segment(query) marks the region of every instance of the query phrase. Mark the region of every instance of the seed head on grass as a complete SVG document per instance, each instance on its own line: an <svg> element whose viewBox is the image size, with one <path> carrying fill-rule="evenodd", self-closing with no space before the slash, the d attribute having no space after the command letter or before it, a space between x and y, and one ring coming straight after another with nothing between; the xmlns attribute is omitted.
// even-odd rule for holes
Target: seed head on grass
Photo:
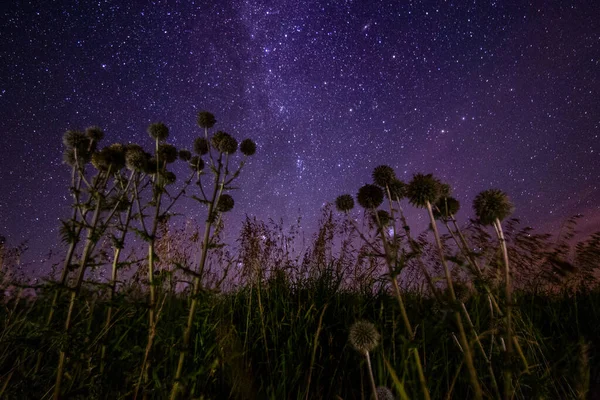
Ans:
<svg viewBox="0 0 600 400"><path fill-rule="evenodd" d="M349 211L353 209L354 205L354 200L351 195L347 194L345 194L337 197L335 203L337 210L343 212Z"/></svg>
<svg viewBox="0 0 600 400"><path fill-rule="evenodd" d="M490 189L480 193L474 198L473 207L476 215L482 225L492 225L496 219L501 221L510 215L514 211L514 207L507 194L500 190L496 189Z"/></svg>
<svg viewBox="0 0 600 400"><path fill-rule="evenodd" d="M419 208L425 208L428 202L433 204L437 202L441 194L441 186L439 181L430 174L421 174L419 173L414 175L407 188L407 196L411 204Z"/></svg>
<svg viewBox="0 0 600 400"><path fill-rule="evenodd" d="M383 191L380 187L372 184L366 184L360 188L357 194L357 200L360 205L365 208L369 209L373 209L378 207L382 204L384 196Z"/></svg>
<svg viewBox="0 0 600 400"><path fill-rule="evenodd" d="M367 321L361 320L354 323L351 327L349 333L349 343L359 352L365 354L372 351L379 343L380 335L375 326Z"/></svg>
<svg viewBox="0 0 600 400"><path fill-rule="evenodd" d="M213 114L207 111L199 111L197 119L197 123L200 128L207 129L211 128L215 125L216 121L216 120Z"/></svg>
<svg viewBox="0 0 600 400"><path fill-rule="evenodd" d="M219 199L217 206L217 211L222 212L227 212L233 209L234 205L234 199L228 194L222 194Z"/></svg>
<svg viewBox="0 0 600 400"><path fill-rule="evenodd" d="M376 167L373 171L372 175L374 183L379 186L384 187L389 186L395 179L396 181L396 176L394 170L390 166L386 165L381 165Z"/></svg>
<svg viewBox="0 0 600 400"><path fill-rule="evenodd" d="M163 123L161 122L157 122L159 123L154 123L149 126L147 131L150 136L151 137L156 140L161 141L165 140L168 136L169 134L169 130L167 126Z"/></svg>
<svg viewBox="0 0 600 400"><path fill-rule="evenodd" d="M388 185L389 191L391 196L391 200L400 200L406 197L407 189L407 185L399 179L393 179ZM385 196L388 197L388 192L385 190Z"/></svg>
<svg viewBox="0 0 600 400"><path fill-rule="evenodd" d="M449 216L455 215L458 211L460 209L460 205L459 201L452 197L441 197L435 205L434 214L435 219L446 219L451 217Z"/></svg>
<svg viewBox="0 0 600 400"><path fill-rule="evenodd" d="M202 137L198 137L194 142L194 152L199 155L204 155L208 153L209 149L209 144L208 140Z"/></svg>
<svg viewBox="0 0 600 400"><path fill-rule="evenodd" d="M243 154L247 156L251 156L255 154L256 150L256 146L255 142L250 139L245 139L241 142L240 146L240 150Z"/></svg>
<svg viewBox="0 0 600 400"><path fill-rule="evenodd" d="M395 400L395 398L392 392L389 388L383 386L379 386L376 390L377 397L376 397L379 400ZM375 399L375 398L372 394L371 399Z"/></svg>

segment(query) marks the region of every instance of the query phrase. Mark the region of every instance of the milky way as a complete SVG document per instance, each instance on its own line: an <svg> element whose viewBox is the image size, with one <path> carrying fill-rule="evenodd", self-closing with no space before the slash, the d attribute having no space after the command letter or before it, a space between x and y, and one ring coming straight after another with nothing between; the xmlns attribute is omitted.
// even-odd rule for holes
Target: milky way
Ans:
<svg viewBox="0 0 600 400"><path fill-rule="evenodd" d="M29 257L39 257L58 241L59 219L69 216L69 168L62 164L62 132L97 124L105 129L108 141L151 143L145 129L150 122L163 121L171 128L170 142L184 149L201 133L195 122L197 111L208 110L216 115L217 127L239 138L254 138L259 148L238 182L235 212L228 217L233 231L245 214L294 222L301 215L308 233L314 226L324 204L369 182L373 167L389 163L405 181L417 172L431 172L451 184L464 206L457 218L464 220L472 216L471 201L478 192L495 186L506 191L516 205L516 216L537 227L551 227L575 213L584 213L588 223L600 220L600 100L600 2L479 2L339 1L280 1L158 2L84 1L33 2L3 5L0 33L0 114L3 155L0 159L0 232L13 244L29 239ZM184 200L177 211L202 223L200 207ZM408 215L418 224L417 212Z"/></svg>

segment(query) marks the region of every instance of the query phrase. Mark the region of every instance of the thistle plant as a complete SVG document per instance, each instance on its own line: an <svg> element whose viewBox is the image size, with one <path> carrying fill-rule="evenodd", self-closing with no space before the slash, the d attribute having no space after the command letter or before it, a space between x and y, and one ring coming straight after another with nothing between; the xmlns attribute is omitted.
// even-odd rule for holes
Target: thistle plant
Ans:
<svg viewBox="0 0 600 400"><path fill-rule="evenodd" d="M476 215L482 225L493 225L499 240L504 262L505 296L506 306L505 305L506 331L506 358L507 364L504 371L504 398L507 400L512 398L513 389L512 386L512 375L510 363L513 351L512 320L512 288L510 276L510 268L507 249L506 242L501 222L513 212L514 208L507 195L500 190L494 189L490 189L480 193L474 198L473 207Z"/></svg>
<svg viewBox="0 0 600 400"><path fill-rule="evenodd" d="M390 212L376 209L383 203L386 196L391 199L392 188L398 197L403 190L405 185L398 181L392 168L388 166L383 165L375 168L372 175L375 184L367 184L361 187L357 194L357 202L371 214L384 248L384 256L389 273L389 277L399 306L402 320L405 328L410 338L414 339L414 331L408 317L404 300L396 278L404 260L399 256L397 251L399 247L394 220L394 209L390 205ZM420 356L415 347L413 353L421 387L425 398L429 400L429 391L427 387ZM353 197L347 194L338 197L335 202L337 209L347 215L354 205ZM353 224L360 237L379 255L379 250L367 239L350 218L348 218ZM393 231L391 243L389 240L385 230L390 223ZM378 184L383 185L383 190Z"/></svg>
<svg viewBox="0 0 600 400"><path fill-rule="evenodd" d="M427 208L428 213L431 225L445 275L447 286L453 305L457 305L457 300L453 285L452 277L444 253L432 207L432 203L435 204L443 194L447 194L449 188L445 186L431 174L415 174L412 179L407 188L407 195L411 204L419 208ZM469 342L466 335L460 312L457 309L453 312L459 335L459 341L464 353L464 358L469 373L472 389L473 387L475 399L482 399L482 392L475 367Z"/></svg>
<svg viewBox="0 0 600 400"><path fill-rule="evenodd" d="M348 339L353 348L365 357L367 363L367 367L369 375L372 394L376 400L378 399L378 395L371 364L370 356L370 352L374 350L378 345L380 340L380 335L379 333L373 324L367 321L357 321L350 328Z"/></svg>
<svg viewBox="0 0 600 400"><path fill-rule="evenodd" d="M194 273L194 278L192 288L192 298L182 339L182 345L170 397L174 400L179 396L185 360L192 332L193 322L200 292L202 288L208 254L211 248L216 246L215 242L223 213L230 211L234 206L234 200L232 196L224 192L233 189L231 185L240 174L248 157L254 155L256 150L256 144L250 139L246 139L241 142L239 149L243 156L236 169L231 172L232 156L238 149L238 142L234 137L223 131L218 131L209 137L209 129L213 128L216 122L214 115L206 111L200 111L197 120L199 128L204 129L204 136L197 138L194 142L194 151L197 155L190 159L190 166L196 173L200 195L192 197L207 208L207 214L204 233L200 249L201 253L197 269ZM208 195L203 180L204 175L205 155L212 174L212 193Z"/></svg>

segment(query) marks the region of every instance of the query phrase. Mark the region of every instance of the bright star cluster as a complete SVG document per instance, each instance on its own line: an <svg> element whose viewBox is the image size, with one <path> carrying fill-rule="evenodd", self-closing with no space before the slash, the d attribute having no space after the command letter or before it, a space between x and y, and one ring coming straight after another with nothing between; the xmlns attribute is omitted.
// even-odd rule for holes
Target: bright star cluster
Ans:
<svg viewBox="0 0 600 400"><path fill-rule="evenodd" d="M97 124L105 129L108 142L135 142L150 146L146 125L161 120L171 128L171 144L189 149L201 130L194 124L197 111L209 110L218 118L216 127L241 138L254 138L259 148L239 179L235 212L230 215L230 228L235 231L246 214L294 223L299 215L308 233L315 227L322 205L369 182L372 168L383 163L394 167L400 178L408 181L415 172L431 172L453 186L455 196L464 203L459 219L471 218L470 202L479 191L497 186L507 192L517 207L516 216L534 226L551 228L573 214L584 213L589 220L600 221L600 4L596 1L566 2L355 1L259 0L189 1L179 2L57 1L45 6L38 2L18 2L3 7L0 31L0 120L2 124L3 155L0 159L0 232L12 243L29 240L31 257L39 257L58 240L58 219L69 216L69 168L62 164L62 132ZM177 211L202 223L199 206L184 200Z"/></svg>

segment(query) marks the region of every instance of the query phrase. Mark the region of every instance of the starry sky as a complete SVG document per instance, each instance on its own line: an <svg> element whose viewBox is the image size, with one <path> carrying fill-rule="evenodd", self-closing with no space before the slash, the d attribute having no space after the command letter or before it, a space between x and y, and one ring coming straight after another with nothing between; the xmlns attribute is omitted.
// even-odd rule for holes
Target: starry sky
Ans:
<svg viewBox="0 0 600 400"><path fill-rule="evenodd" d="M28 239L28 258L37 259L58 243L59 219L69 216L69 168L62 163L62 133L96 124L106 129L105 143L135 142L152 147L145 129L150 122L163 121L171 128L170 142L180 148L191 148L192 140L202 133L196 125L196 112L207 109L217 117L217 127L241 139L251 136L259 147L239 180L235 210L229 215L230 227L235 232L245 214L293 223L301 215L306 233L313 231L324 204L369 182L372 168L383 163L394 167L399 177L408 181L415 172L433 173L451 184L463 207L457 217L463 221L472 216L471 201L479 191L494 187L507 191L516 206L515 216L538 228L552 230L572 214L584 213L583 225L591 230L600 227L600 1L318 1L296 0L260 1L33 1L3 2L0 30L0 122L3 154L0 158L0 232L12 245ZM176 210L202 223L202 208L185 199ZM418 226L424 216L413 210L408 215Z"/></svg>

